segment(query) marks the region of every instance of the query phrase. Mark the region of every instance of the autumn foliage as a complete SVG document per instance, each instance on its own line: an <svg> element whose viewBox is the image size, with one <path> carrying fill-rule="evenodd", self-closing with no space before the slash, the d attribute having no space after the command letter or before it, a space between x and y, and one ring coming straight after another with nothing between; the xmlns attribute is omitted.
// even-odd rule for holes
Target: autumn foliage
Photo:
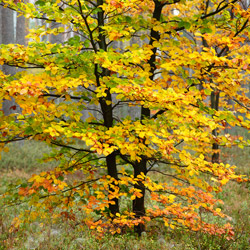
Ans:
<svg viewBox="0 0 250 250"><path fill-rule="evenodd" d="M9 142L26 139L45 142L52 147L51 153L45 160L57 159L58 165L55 169L32 176L26 184L21 185L18 192L20 200L29 202L33 209L28 216L21 215L13 221L13 226L18 227L21 222L53 215L56 219L62 217L75 220L76 207L83 214L81 224L85 224L101 233L121 233L132 227L139 234L145 230L146 223L157 218L169 228L182 227L196 231L233 237L233 227L225 220L226 216L216 205L223 202L213 196L230 180L244 181L246 177L235 175L234 167L220 161L220 147L246 146L250 143L242 137L234 138L223 130L237 126L250 129L249 100L246 87L249 80L249 22L250 12L241 1L161 0L98 0L88 1L78 0L52 1L38 0L34 4L23 1L1 0L1 4L14 10L28 18L44 20L42 25L30 30L27 46L9 44L0 46L0 63L24 69L13 76L6 75L0 70L0 97L6 100L13 98L22 111L17 114L15 106L11 107L13 113L7 116L0 110L1 148L7 147ZM42 38L62 33L63 41L54 45ZM221 223L213 223L212 216L223 218ZM53 22L60 24L60 28L49 26ZM80 173L81 178L75 178Z"/></svg>

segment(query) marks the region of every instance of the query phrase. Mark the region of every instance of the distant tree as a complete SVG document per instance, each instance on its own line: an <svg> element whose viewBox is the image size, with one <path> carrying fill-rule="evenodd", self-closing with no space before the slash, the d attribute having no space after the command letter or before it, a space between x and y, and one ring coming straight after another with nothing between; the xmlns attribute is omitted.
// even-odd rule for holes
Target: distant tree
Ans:
<svg viewBox="0 0 250 250"><path fill-rule="evenodd" d="M49 41L52 43L62 43L64 42L63 35L64 34L60 33L56 35L52 34L51 33ZM59 23L53 22L52 21L50 28L53 29L59 29L57 28L62 27Z"/></svg>
<svg viewBox="0 0 250 250"><path fill-rule="evenodd" d="M27 23L26 25L27 18L26 20L24 16L18 16L17 14L16 21L16 43L18 44L25 45L26 43L25 37L27 34Z"/></svg>
<svg viewBox="0 0 250 250"><path fill-rule="evenodd" d="M14 20L13 11L7 8L3 8L1 5L1 13L2 11L1 20L1 29L2 43L5 44L12 44L15 42L14 31ZM4 70L6 74L14 74L16 69L7 65L3 65L3 70Z"/></svg>
<svg viewBox="0 0 250 250"><path fill-rule="evenodd" d="M0 42L2 45L2 6L0 6L0 22L1 20L0 27Z"/></svg>
<svg viewBox="0 0 250 250"><path fill-rule="evenodd" d="M14 20L13 11L7 8L3 8L1 5L1 33L2 41L0 41L4 44L12 44L15 42L14 31ZM14 104L15 103L13 98L10 99L12 100L5 100L3 103L3 110L6 116L12 113L14 111L10 109ZM10 66L6 65L3 65L2 68L3 72L7 75L14 75L16 71L15 72L15 67Z"/></svg>

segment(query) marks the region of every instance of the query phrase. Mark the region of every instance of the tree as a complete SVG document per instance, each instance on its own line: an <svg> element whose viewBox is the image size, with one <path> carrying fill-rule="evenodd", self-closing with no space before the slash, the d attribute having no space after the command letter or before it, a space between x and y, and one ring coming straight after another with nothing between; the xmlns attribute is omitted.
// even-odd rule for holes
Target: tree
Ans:
<svg viewBox="0 0 250 250"><path fill-rule="evenodd" d="M13 11L9 9L1 7L1 13L2 11L1 18L1 33L2 39L1 43L6 44L10 44L14 43L14 26ZM6 115L12 113L12 110L9 108L14 105L14 100L12 99L10 100L5 100L3 103L3 109ZM15 72L15 68L7 65L3 65L2 68L3 71L8 75L8 74L13 75Z"/></svg>
<svg viewBox="0 0 250 250"><path fill-rule="evenodd" d="M1 43L6 44L13 44L16 40L16 43L25 45L25 29L26 31L25 23L25 19L23 16L19 17L16 18L16 27L14 30L14 14L13 10L7 8L3 8L1 5L0 12L1 12L0 19L1 23L0 34L1 32L0 39ZM16 105L14 100L12 97L11 100L5 100L3 103L3 109L6 115L13 113L12 107ZM7 75L13 75L17 72L16 68L11 66L11 67L7 65L3 65L2 68L3 72Z"/></svg>
<svg viewBox="0 0 250 250"><path fill-rule="evenodd" d="M23 16L18 17L17 15L16 20L16 43L18 44L25 45L26 41L25 42L26 30L26 25L24 16Z"/></svg>
<svg viewBox="0 0 250 250"><path fill-rule="evenodd" d="M239 126L249 129L249 100L246 96L243 84L247 84L249 77L248 54L249 46L247 42L249 11L242 8L240 1L196 1L174 0L170 1L144 0L48 1L38 0L35 4L3 0L1 2L25 17L41 19L45 22L59 24L56 28L37 27L30 30L29 38L33 39L26 47L21 45L1 45L0 63L30 69L12 77L1 73L1 97L8 98L14 97L23 113L7 116L1 113L1 129L2 147L13 141L28 139L43 141L52 146L53 151L47 160L58 159L58 168L32 176L28 184L19 187L19 197L38 209L32 213L32 218L57 208L60 215L75 220L75 215L71 207L76 205L87 216L81 220L101 233L105 232L118 233L133 227L139 235L144 231L146 222L158 218L168 227L173 228L177 226L212 234L228 234L229 238L233 236L231 224L211 223L210 216L226 217L217 206L218 200L214 195L230 180L244 181L244 177L235 174L233 166L216 161L210 161L208 157L217 152L213 145L229 146L238 145L242 147L250 143L241 137L234 140L229 134L215 133L223 130L226 122L233 126ZM42 40L47 34L60 35L73 31L75 35L63 43L55 44ZM207 100L211 93L220 93L222 109L209 106ZM124 105L129 109L140 108L140 116L116 115ZM72 182L66 177L72 175L80 170L85 178ZM235 100L235 105L231 109L225 104L228 99ZM82 120L82 110L89 111L89 118ZM141 45L128 42L136 37L141 40ZM98 117L91 115L93 110L99 113ZM145 208L145 198L150 204ZM206 217L201 216L202 211L206 211ZM29 71L37 68L43 70L35 71ZM236 18L230 17L232 11ZM238 112L245 113L243 118Z"/></svg>
<svg viewBox="0 0 250 250"><path fill-rule="evenodd" d="M0 25L0 42L2 45L2 25ZM2 7L0 7L0 20L2 20Z"/></svg>

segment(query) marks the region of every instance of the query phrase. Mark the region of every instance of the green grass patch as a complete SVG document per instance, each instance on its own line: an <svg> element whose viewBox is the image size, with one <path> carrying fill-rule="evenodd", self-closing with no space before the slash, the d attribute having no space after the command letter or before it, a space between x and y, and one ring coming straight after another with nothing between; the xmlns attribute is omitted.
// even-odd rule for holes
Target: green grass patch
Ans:
<svg viewBox="0 0 250 250"><path fill-rule="evenodd" d="M77 249L134 250L167 250L171 249L178 250L186 249L190 250L194 249L205 250L231 250L245 250L250 249L250 215L249 211L250 203L249 195L250 187L247 183L239 184L235 182L230 182L225 187L224 191L216 195L218 199L222 199L225 203L219 207L231 217L227 220L235 227L235 241L229 241L222 237L207 235L196 232L184 231L180 229L169 229L156 220L151 222L147 225L146 232L139 238L132 234L128 233L121 235L107 235L100 238L94 231L90 231L84 223L79 223L84 215L78 214L76 221L71 221L64 219L53 221L50 218L43 220L38 217L35 221L22 225L19 230L12 228L11 224L14 218L24 211L33 210L25 202L18 205L3 206L3 202L11 198L7 196L3 199L0 199L0 250L10 249L14 250L35 249L52 249L71 250ZM17 187L23 180L27 179L34 173L56 166L57 162L42 163L36 160L42 157L44 153L49 153L51 149L42 143L27 141L23 145L13 144L9 145L9 152L2 153L2 159L0 163L0 196L8 190L12 190L17 196L7 202L11 203L18 199ZM249 149L233 148L222 152L225 159L228 163L238 164L237 173L249 174ZM78 208L71 208L76 211Z"/></svg>
<svg viewBox="0 0 250 250"><path fill-rule="evenodd" d="M9 172L19 170L26 173L33 173L37 170L41 171L45 168L50 168L56 166L56 162L43 163L39 161L45 153L50 153L51 149L44 143L39 142L35 141L25 141L23 142L10 143L8 146L9 152L2 152L1 154L0 167L0 171L4 171Z"/></svg>

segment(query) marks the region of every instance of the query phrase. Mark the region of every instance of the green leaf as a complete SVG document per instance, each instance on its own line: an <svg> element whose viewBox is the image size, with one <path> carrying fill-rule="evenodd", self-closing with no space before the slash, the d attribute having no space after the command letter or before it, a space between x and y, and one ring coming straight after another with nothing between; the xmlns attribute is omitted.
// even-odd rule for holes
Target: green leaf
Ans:
<svg viewBox="0 0 250 250"><path fill-rule="evenodd" d="M211 95L211 91L212 92L210 89L205 89L204 92L206 95Z"/></svg>
<svg viewBox="0 0 250 250"><path fill-rule="evenodd" d="M207 27L205 28L201 28L200 31L202 34L208 33L212 33L212 29L211 29Z"/></svg>
<svg viewBox="0 0 250 250"><path fill-rule="evenodd" d="M39 0L35 2L36 5L43 6L45 5L45 2L41 0Z"/></svg>
<svg viewBox="0 0 250 250"><path fill-rule="evenodd" d="M127 23L131 23L132 19L131 17L127 16L126 15L125 19Z"/></svg>
<svg viewBox="0 0 250 250"><path fill-rule="evenodd" d="M80 37L79 36L75 36L71 38L66 42L70 45L73 46L74 46L78 45L80 42Z"/></svg>
<svg viewBox="0 0 250 250"><path fill-rule="evenodd" d="M192 25L188 22L182 20L182 22L181 20L178 24L179 29L180 28L184 27L185 29L189 29L191 26Z"/></svg>
<svg viewBox="0 0 250 250"><path fill-rule="evenodd" d="M25 134L30 135L28 134L33 134L34 132L33 128L29 126L29 128L28 126L25 130Z"/></svg>
<svg viewBox="0 0 250 250"><path fill-rule="evenodd" d="M58 180L63 181L64 179L64 177L63 176L59 176L58 179Z"/></svg>

